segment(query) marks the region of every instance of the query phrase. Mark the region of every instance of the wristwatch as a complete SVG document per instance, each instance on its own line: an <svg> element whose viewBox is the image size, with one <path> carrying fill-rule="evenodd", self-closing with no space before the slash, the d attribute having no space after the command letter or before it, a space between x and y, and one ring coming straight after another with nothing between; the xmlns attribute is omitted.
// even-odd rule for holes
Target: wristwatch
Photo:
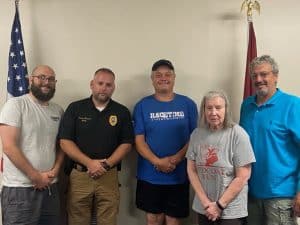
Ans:
<svg viewBox="0 0 300 225"><path fill-rule="evenodd" d="M108 171L112 168L111 167L106 161L102 161L104 162L101 162L103 168L107 171Z"/></svg>

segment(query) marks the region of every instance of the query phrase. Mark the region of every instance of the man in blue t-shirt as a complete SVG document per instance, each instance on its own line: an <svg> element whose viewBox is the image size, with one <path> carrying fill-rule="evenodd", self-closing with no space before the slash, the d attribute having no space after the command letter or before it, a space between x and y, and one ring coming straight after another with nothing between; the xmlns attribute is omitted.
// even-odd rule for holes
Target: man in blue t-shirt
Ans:
<svg viewBox="0 0 300 225"><path fill-rule="evenodd" d="M136 204L138 208L146 212L147 225L163 224L164 220L166 225L180 225L180 218L188 217L189 209L189 186L187 178L185 154L187 149L190 135L196 126L198 113L196 104L188 97L174 93L173 91L175 80L175 75L174 68L171 62L163 59L153 63L151 77L155 93L140 100L136 105L134 111L134 123L136 147L139 154L138 160L137 179Z"/></svg>
<svg viewBox="0 0 300 225"><path fill-rule="evenodd" d="M250 66L250 70L252 82L255 91L255 95L248 98L242 103L240 124L249 134L257 162L252 165L252 174L249 183L249 225L297 225L296 216L300 216L300 108L300 98L283 92L276 87L278 78L278 66L274 59L267 55L263 55L254 59Z"/></svg>

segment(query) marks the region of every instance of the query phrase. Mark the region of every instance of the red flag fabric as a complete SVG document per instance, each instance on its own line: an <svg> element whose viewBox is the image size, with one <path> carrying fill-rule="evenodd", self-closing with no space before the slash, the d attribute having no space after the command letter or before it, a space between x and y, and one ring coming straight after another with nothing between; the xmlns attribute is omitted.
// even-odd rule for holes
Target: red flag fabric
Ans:
<svg viewBox="0 0 300 225"><path fill-rule="evenodd" d="M246 68L244 86L244 95L243 97L244 99L248 97L249 96L253 95L254 92L253 89L251 81L250 72L250 64L252 60L256 57L257 57L257 53L256 40L254 29L252 21L250 21L249 23L248 21L249 33L248 46L247 55Z"/></svg>

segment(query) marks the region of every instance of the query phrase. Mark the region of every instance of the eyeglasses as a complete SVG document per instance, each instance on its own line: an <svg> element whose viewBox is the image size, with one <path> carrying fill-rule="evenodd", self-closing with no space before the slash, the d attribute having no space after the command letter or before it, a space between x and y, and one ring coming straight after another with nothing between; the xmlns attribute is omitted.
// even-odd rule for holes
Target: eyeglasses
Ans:
<svg viewBox="0 0 300 225"><path fill-rule="evenodd" d="M261 78L265 78L272 72L274 71L267 71L269 72L265 72L255 73L251 74L251 78L254 79L256 79L259 75Z"/></svg>
<svg viewBox="0 0 300 225"><path fill-rule="evenodd" d="M36 77L37 78L41 81L44 82L48 81L50 83L55 83L57 81L54 76L47 77L46 75L41 74L39 75L32 75L32 77Z"/></svg>
<svg viewBox="0 0 300 225"><path fill-rule="evenodd" d="M169 78L173 76L175 74L173 72L169 72L163 73L159 72L155 71L157 72L153 72L153 76L158 79L164 77Z"/></svg>

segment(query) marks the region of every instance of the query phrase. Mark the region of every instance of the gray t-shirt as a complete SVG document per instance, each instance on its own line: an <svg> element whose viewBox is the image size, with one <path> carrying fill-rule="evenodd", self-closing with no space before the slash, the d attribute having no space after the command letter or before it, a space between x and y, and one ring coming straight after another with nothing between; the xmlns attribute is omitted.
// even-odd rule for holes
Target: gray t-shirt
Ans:
<svg viewBox="0 0 300 225"><path fill-rule="evenodd" d="M246 165L255 161L254 155L249 138L245 131L239 125L235 124L232 128L223 129L215 132L202 128L195 129L191 136L188 150L185 156L190 160L195 161L198 175L202 186L210 200L216 201L220 198L235 176L235 168ZM223 212L221 218L226 219L240 218L248 215L247 208L247 203L248 185L245 185L241 192L229 203ZM193 203L193 209L200 214L205 214L205 211L198 197L195 195Z"/></svg>
<svg viewBox="0 0 300 225"><path fill-rule="evenodd" d="M59 125L63 111L61 107L56 104L49 102L49 105L45 106L39 104L32 99L29 94L18 97L9 99L4 106L0 114L0 123L20 128L19 147L25 156L27 158L34 168L40 171L49 171L54 165L56 154L56 141ZM13 164L5 154L3 154L4 165L3 166L3 178L2 183L4 186L17 187L25 187L32 186L32 184L28 177Z"/></svg>

